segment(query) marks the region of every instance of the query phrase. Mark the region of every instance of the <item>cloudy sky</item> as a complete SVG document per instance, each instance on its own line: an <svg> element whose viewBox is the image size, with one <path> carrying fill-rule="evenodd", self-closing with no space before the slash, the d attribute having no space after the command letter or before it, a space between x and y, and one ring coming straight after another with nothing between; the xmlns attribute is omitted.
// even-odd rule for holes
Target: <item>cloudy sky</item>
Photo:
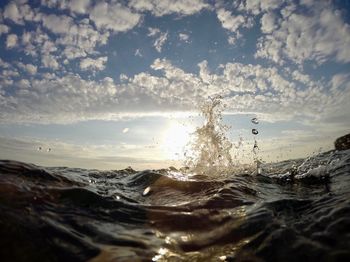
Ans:
<svg viewBox="0 0 350 262"><path fill-rule="evenodd" d="M224 122L232 127L228 135L234 144L235 157L250 159L254 137L251 133L252 128L258 128L257 138L263 159L268 161L305 156L314 152L330 149L335 138L350 131L350 1L330 1L302 0L298 1L262 0L209 1L203 0L122 0L118 1L62 0L0 1L0 159L14 159L49 166L68 166L109 169L131 166L138 168L163 167L172 164L176 165L182 156L182 146L188 141L188 135L203 121L197 115L198 106L210 97L220 94L226 106ZM250 122L251 117L258 117L260 121L257 126Z"/></svg>

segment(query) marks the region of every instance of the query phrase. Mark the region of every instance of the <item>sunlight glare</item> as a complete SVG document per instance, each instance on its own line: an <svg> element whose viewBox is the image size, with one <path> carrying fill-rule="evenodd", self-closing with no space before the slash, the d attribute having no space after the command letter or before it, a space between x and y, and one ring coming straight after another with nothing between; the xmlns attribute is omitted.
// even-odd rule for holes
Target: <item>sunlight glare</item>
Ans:
<svg viewBox="0 0 350 262"><path fill-rule="evenodd" d="M176 121L172 121L168 128L164 132L162 143L162 147L165 157L169 159L176 160L180 160L184 159L185 147L189 142L191 135L195 129L193 126L182 124Z"/></svg>

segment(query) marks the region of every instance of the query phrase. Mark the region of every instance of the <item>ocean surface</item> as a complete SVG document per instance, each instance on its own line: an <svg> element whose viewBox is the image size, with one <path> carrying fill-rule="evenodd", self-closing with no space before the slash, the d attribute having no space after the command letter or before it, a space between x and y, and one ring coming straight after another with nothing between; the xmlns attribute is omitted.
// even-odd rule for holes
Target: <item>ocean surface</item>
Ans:
<svg viewBox="0 0 350 262"><path fill-rule="evenodd" d="M210 171L197 175L173 168L158 170L136 171L132 169L105 171L60 167L48 168L25 163L4 160L0 161L0 261L301 261L350 261L350 150L325 152L305 159L292 160L271 164L261 164L258 171L254 168L211 175Z"/></svg>

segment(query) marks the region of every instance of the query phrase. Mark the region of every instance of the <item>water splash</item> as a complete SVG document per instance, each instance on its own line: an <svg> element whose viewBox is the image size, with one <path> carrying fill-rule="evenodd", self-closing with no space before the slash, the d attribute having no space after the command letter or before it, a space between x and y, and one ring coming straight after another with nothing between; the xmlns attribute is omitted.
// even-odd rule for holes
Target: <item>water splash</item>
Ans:
<svg viewBox="0 0 350 262"><path fill-rule="evenodd" d="M222 102L222 96L216 96L211 98L210 98L200 106L201 114L205 120L204 125L196 129L193 135L194 137L193 141L187 147L185 155L186 156L185 165L189 167L190 171L198 173L219 173L228 170L233 164L230 152L233 145L226 136L226 133L230 127L222 123L222 112L226 106Z"/></svg>

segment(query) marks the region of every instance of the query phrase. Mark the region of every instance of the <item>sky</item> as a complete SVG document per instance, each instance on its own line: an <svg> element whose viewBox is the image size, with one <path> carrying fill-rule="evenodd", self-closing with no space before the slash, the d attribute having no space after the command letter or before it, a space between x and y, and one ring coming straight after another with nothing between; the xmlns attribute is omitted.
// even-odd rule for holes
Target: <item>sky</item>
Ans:
<svg viewBox="0 0 350 262"><path fill-rule="evenodd" d="M258 141L262 160L271 161L303 157L333 148L334 139L350 131L350 1L302 0L298 1L260 0L207 1L203 0L132 0L128 1L54 0L18 1L0 1L0 159L12 159L47 166L62 166L103 169L118 169L130 166L136 169L181 166L184 149L196 127L204 122L198 114L199 106L210 97L220 95L225 106L223 122L231 127L226 136L234 143L233 153L236 163L252 161L254 138ZM257 125L250 121L255 116L260 120ZM260 134L253 135L251 129L256 128Z"/></svg>

